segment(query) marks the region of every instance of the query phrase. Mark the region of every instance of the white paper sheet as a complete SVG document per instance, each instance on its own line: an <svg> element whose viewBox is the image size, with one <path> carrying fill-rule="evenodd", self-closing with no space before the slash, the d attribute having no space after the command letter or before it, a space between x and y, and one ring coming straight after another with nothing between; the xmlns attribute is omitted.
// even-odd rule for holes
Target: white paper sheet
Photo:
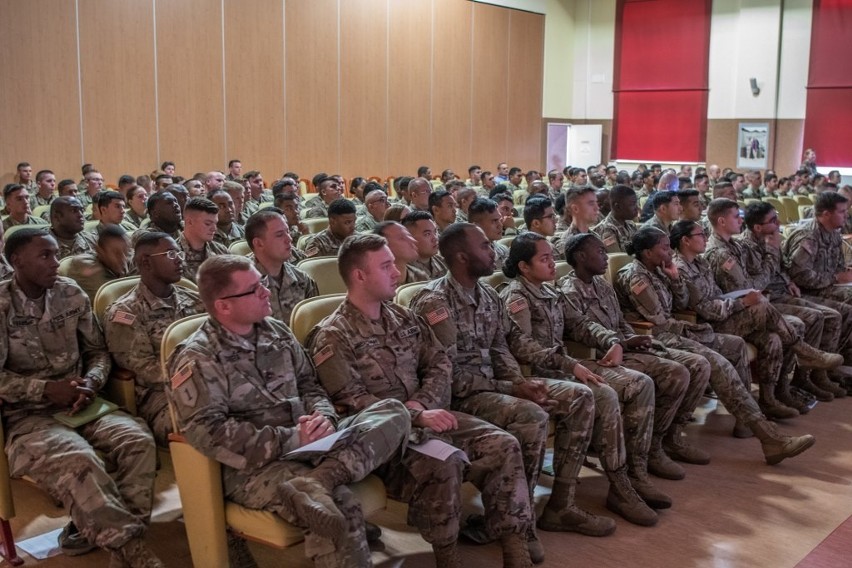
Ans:
<svg viewBox="0 0 852 568"><path fill-rule="evenodd" d="M58 538L63 529L61 527L49 532L16 543L17 547L36 559L41 560L61 554L61 550L58 542Z"/></svg>
<svg viewBox="0 0 852 568"><path fill-rule="evenodd" d="M754 290L752 289L745 289L743 290L736 290L728 293L721 296L722 299L737 299L745 296Z"/></svg>
<svg viewBox="0 0 852 568"><path fill-rule="evenodd" d="M445 462L452 454L459 452L466 463L470 463L468 458L462 450L438 439L431 439L421 444L415 445L409 444L408 449L440 460Z"/></svg>
<svg viewBox="0 0 852 568"><path fill-rule="evenodd" d="M324 453L330 450L333 445L346 433L352 428L350 427L339 431L294 450L285 455L285 458L288 457L303 453Z"/></svg>

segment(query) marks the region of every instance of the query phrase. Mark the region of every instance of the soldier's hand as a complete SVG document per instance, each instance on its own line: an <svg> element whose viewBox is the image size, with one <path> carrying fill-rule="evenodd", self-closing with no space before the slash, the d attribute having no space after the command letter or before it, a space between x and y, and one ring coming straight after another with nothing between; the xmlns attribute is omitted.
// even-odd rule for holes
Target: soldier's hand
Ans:
<svg viewBox="0 0 852 568"><path fill-rule="evenodd" d="M610 348L602 358L598 362L601 366L608 367L612 367L620 365L623 360L623 348L620 343L616 343L610 347Z"/></svg>
<svg viewBox="0 0 852 568"><path fill-rule="evenodd" d="M323 415L316 411L313 414L300 416L298 426L297 424L300 440L300 446L303 446L325 437L335 432L335 429L331 422Z"/></svg>
<svg viewBox="0 0 852 568"><path fill-rule="evenodd" d="M663 264L662 270L670 279L675 280L679 279L679 273L678 269L676 265L670 257L664 265Z"/></svg>
<svg viewBox="0 0 852 568"><path fill-rule="evenodd" d="M630 349L635 350L646 350L651 348L653 343L653 337L649 335L634 335L625 341L625 345Z"/></svg>
<svg viewBox="0 0 852 568"><path fill-rule="evenodd" d="M85 379L78 379L70 381L75 387L78 394L77 398L68 414L73 415L82 410L92 403L97 394L96 392Z"/></svg>
<svg viewBox="0 0 852 568"><path fill-rule="evenodd" d="M513 217L508 215L503 217L502 218L502 223L504 230L507 229L514 229L515 227L515 222Z"/></svg>
<svg viewBox="0 0 852 568"><path fill-rule="evenodd" d="M547 387L542 381L533 379L528 379L523 382L514 385L512 395L521 398L534 402L543 407L548 407L555 405L555 401L548 399Z"/></svg>
<svg viewBox="0 0 852 568"><path fill-rule="evenodd" d="M749 291L749 293L742 297L742 302L744 306L749 307L757 304L763 301L764 297L760 291L756 290Z"/></svg>
<svg viewBox="0 0 852 568"><path fill-rule="evenodd" d="M458 429L458 423L456 417L451 413L442 409L435 409L433 410L425 410L420 413L414 425L419 427L428 428L436 432L443 432Z"/></svg>
<svg viewBox="0 0 852 568"><path fill-rule="evenodd" d="M801 296L801 291L797 285L793 282L790 282L787 288L790 295L796 298L802 297Z"/></svg>
<svg viewBox="0 0 852 568"><path fill-rule="evenodd" d="M298 226L299 230L302 235L310 234L310 230L307 225L303 222L299 222Z"/></svg>
<svg viewBox="0 0 852 568"><path fill-rule="evenodd" d="M781 235L780 231L773 231L765 236L765 243L770 246L776 249L779 249L781 245Z"/></svg>
<svg viewBox="0 0 852 568"><path fill-rule="evenodd" d="M43 393L43 395L52 405L62 408L68 408L74 406L81 394L78 390L78 386L76 382L72 380L67 379L58 381L50 381L46 382Z"/></svg>
<svg viewBox="0 0 852 568"><path fill-rule="evenodd" d="M596 384L605 384L604 379L590 370L578 362L573 369L573 373L576 379L582 383L588 385L589 383Z"/></svg>

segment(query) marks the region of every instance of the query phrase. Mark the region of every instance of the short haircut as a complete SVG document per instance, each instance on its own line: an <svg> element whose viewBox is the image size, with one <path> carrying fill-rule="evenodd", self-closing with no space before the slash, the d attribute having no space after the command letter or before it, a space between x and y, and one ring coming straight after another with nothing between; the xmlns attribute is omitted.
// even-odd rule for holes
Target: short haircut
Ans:
<svg viewBox="0 0 852 568"><path fill-rule="evenodd" d="M733 188L733 184L728 181L719 181L714 185L713 192L713 197L715 198L720 196L722 191L729 188Z"/></svg>
<svg viewBox="0 0 852 568"><path fill-rule="evenodd" d="M210 200L204 197L192 197L187 202L185 206L185 211L189 212L192 211L197 211L210 214L218 215L218 206Z"/></svg>
<svg viewBox="0 0 852 568"><path fill-rule="evenodd" d="M746 206L744 213L744 221L748 229L753 229L755 225L760 224L767 214L771 213L775 208L769 203L762 201L753 201Z"/></svg>
<svg viewBox="0 0 852 568"><path fill-rule="evenodd" d="M671 247L676 250L678 250L683 238L689 236L695 228L700 226L697 222L690 220L680 220L673 224L670 231L670 235Z"/></svg>
<svg viewBox="0 0 852 568"><path fill-rule="evenodd" d="M520 273L519 265L521 261L529 263L536 254L537 242L542 240L546 240L545 237L534 232L528 231L517 236L512 242L507 259L504 262L502 269L503 274L510 278L516 278Z"/></svg>
<svg viewBox="0 0 852 568"><path fill-rule="evenodd" d="M136 185L134 181L132 186L127 189L126 196L127 201L132 200L139 191L145 189L140 186ZM147 191L146 194L147 196Z"/></svg>
<svg viewBox="0 0 852 568"><path fill-rule="evenodd" d="M171 239L171 236L166 233L155 231L144 231L139 233L134 246L134 258L138 257L141 251L147 248L152 248L158 246L163 239Z"/></svg>
<svg viewBox="0 0 852 568"><path fill-rule="evenodd" d="M288 176L284 176L290 179L282 179L278 180L273 184L271 190L274 197L280 194L285 192L287 187L294 187L294 193L297 194L299 193L299 183L294 180Z"/></svg>
<svg viewBox="0 0 852 568"><path fill-rule="evenodd" d="M700 192L697 189L691 188L687 189L679 190L678 195L682 202L687 200L688 198L695 197L700 198Z"/></svg>
<svg viewBox="0 0 852 568"><path fill-rule="evenodd" d="M387 230L389 227L397 225L401 225L401 223L396 221L390 220L384 220L376 225L372 230L372 234L378 235L384 237Z"/></svg>
<svg viewBox="0 0 852 568"><path fill-rule="evenodd" d="M509 176L513 176L519 173L523 173L521 168L517 167L511 167L508 173Z"/></svg>
<svg viewBox="0 0 852 568"><path fill-rule="evenodd" d="M221 189L215 189L207 193L206 198L212 201L213 201L214 197L218 196L219 195L225 195L229 197L230 198L231 197L229 193L223 188Z"/></svg>
<svg viewBox="0 0 852 568"><path fill-rule="evenodd" d="M101 191L96 195L97 202L97 206L100 210L100 208L108 207L113 201L117 201L126 202L125 197L120 193L116 191L110 190L105 191Z"/></svg>
<svg viewBox="0 0 852 568"><path fill-rule="evenodd" d="M16 169L19 170L26 167L30 167L31 165L30 163L26 162L21 162L17 164Z"/></svg>
<svg viewBox="0 0 852 568"><path fill-rule="evenodd" d="M261 172L260 172L256 170L252 170L243 175L244 179L250 180L255 178L261 175Z"/></svg>
<svg viewBox="0 0 852 568"><path fill-rule="evenodd" d="M355 269L362 267L364 258L368 252L375 252L380 250L387 245L387 240L379 234L365 233L356 233L346 238L341 245L338 251L338 270L344 282L348 284L352 273Z"/></svg>
<svg viewBox="0 0 852 568"><path fill-rule="evenodd" d="M377 191L384 191L384 187L380 184L374 181L369 181L365 186L362 197L366 200L367 195L372 192Z"/></svg>
<svg viewBox="0 0 852 568"><path fill-rule="evenodd" d="M678 197L678 193L673 191L663 190L655 193L650 197L651 205L652 209L655 211L664 205L670 204L674 198Z"/></svg>
<svg viewBox="0 0 852 568"><path fill-rule="evenodd" d="M489 198L499 205L503 201L507 201L514 206L514 202L511 196L507 195L508 194L498 192L493 196Z"/></svg>
<svg viewBox="0 0 852 568"><path fill-rule="evenodd" d="M126 174L123 175L118 178L118 185L121 186L133 183L134 185L135 183L135 179L133 176Z"/></svg>
<svg viewBox="0 0 852 568"><path fill-rule="evenodd" d="M107 224L100 229L97 241L99 246L103 246L107 241L115 239L126 239L127 232L120 226L113 224Z"/></svg>
<svg viewBox="0 0 852 568"><path fill-rule="evenodd" d="M46 169L45 170L41 170L36 174L35 178L36 182L40 182L42 178L43 177L49 174L54 174L54 172L50 170Z"/></svg>
<svg viewBox="0 0 852 568"><path fill-rule="evenodd" d="M237 163L240 163L241 165L241 160L239 159L231 159L228 163L228 168L230 169L231 167Z"/></svg>
<svg viewBox="0 0 852 568"><path fill-rule="evenodd" d="M710 179L708 175L704 173L696 173L693 178L694 183L696 184L706 179Z"/></svg>
<svg viewBox="0 0 852 568"><path fill-rule="evenodd" d="M437 191L433 192L429 195L428 204L429 211L431 212L434 207L440 207L443 199L452 195L447 191L442 189Z"/></svg>
<svg viewBox="0 0 852 568"><path fill-rule="evenodd" d="M420 210L412 211L402 219L401 224L407 228L416 224L417 222L426 220L430 221L434 221L433 216L429 213L425 211Z"/></svg>
<svg viewBox="0 0 852 568"><path fill-rule="evenodd" d="M468 168L468 173L470 174L474 172L474 171L478 169L481 170L481 167L478 165L473 165Z"/></svg>
<svg viewBox="0 0 852 568"><path fill-rule="evenodd" d="M16 191L25 190L24 185L15 183L11 183L4 186L3 191L3 195L4 199L8 199L9 196Z"/></svg>
<svg viewBox="0 0 852 568"><path fill-rule="evenodd" d="M770 181L779 179L777 175L773 173L769 173L771 174L767 174L764 178L764 184Z"/></svg>
<svg viewBox="0 0 852 568"><path fill-rule="evenodd" d="M636 198L636 193L634 189L626 185L615 185L610 192L610 203L613 204L619 201L619 203L628 198Z"/></svg>
<svg viewBox="0 0 852 568"><path fill-rule="evenodd" d="M208 312L214 314L214 304L221 294L231 286L233 273L245 271L250 271L253 267L253 262L246 257L239 255L223 254L209 257L200 266L197 275L197 283L200 296Z"/></svg>
<svg viewBox="0 0 852 568"><path fill-rule="evenodd" d="M586 194L591 193L595 193L596 189L592 186L574 186L569 189L566 193L566 206L569 207Z"/></svg>
<svg viewBox="0 0 852 568"><path fill-rule="evenodd" d="M299 196L295 194L291 193L278 193L274 198L274 205L279 208L283 206L283 203L287 201L291 201L295 202L299 200Z"/></svg>
<svg viewBox="0 0 852 568"><path fill-rule="evenodd" d="M417 177L425 177L430 168L427 166L420 166L417 170Z"/></svg>
<svg viewBox="0 0 852 568"><path fill-rule="evenodd" d="M849 200L841 194L834 192L824 192L817 195L814 204L814 216L817 217L823 213L834 210L838 204L848 203Z"/></svg>
<svg viewBox="0 0 852 568"><path fill-rule="evenodd" d="M161 165L160 169L163 170L170 166L172 167L176 167L175 163L171 161L164 161Z"/></svg>
<svg viewBox="0 0 852 568"><path fill-rule="evenodd" d="M599 237L593 233L580 233L578 234L570 235L565 240L564 249L564 253L566 260L571 267L576 267L577 263L576 259L576 255L582 247L586 241L592 239L600 241Z"/></svg>
<svg viewBox="0 0 852 568"><path fill-rule="evenodd" d="M338 198L330 203L328 207L328 217L345 215L350 214L356 214L356 207L350 200L343 198Z"/></svg>
<svg viewBox="0 0 852 568"><path fill-rule="evenodd" d="M740 208L737 202L726 198L718 198L712 200L709 204L707 210L707 216L713 226L715 225L720 217L726 214L728 210Z"/></svg>
<svg viewBox="0 0 852 568"><path fill-rule="evenodd" d="M50 236L47 225L40 227L27 227L17 230L6 237L4 250L4 254L8 262L11 264L13 256L23 247L29 244L34 239L38 237L45 237Z"/></svg>
<svg viewBox="0 0 852 568"><path fill-rule="evenodd" d="M505 194L511 196L512 196L512 190L510 190L509 186L503 183L499 183L489 193L489 197L490 197L499 193Z"/></svg>
<svg viewBox="0 0 852 568"><path fill-rule="evenodd" d="M62 179L57 185L57 191L59 191L70 185L76 185L76 182L72 179Z"/></svg>
<svg viewBox="0 0 852 568"><path fill-rule="evenodd" d="M157 192L152 194L148 197L147 204L147 208L149 213L155 210L160 202L170 201L169 197L176 199L171 193L163 192ZM217 210L218 213L218 207Z"/></svg>
<svg viewBox="0 0 852 568"><path fill-rule="evenodd" d="M549 198L538 196L528 199L525 204L523 215L528 230L531 228L532 221L540 219L544 217L546 209L553 207L553 203Z"/></svg>
<svg viewBox="0 0 852 568"><path fill-rule="evenodd" d="M442 257L449 263L455 262L455 257L458 253L463 252L467 249L467 232L476 228L476 226L470 223L454 223L441 232L439 239L439 251Z"/></svg>
<svg viewBox="0 0 852 568"><path fill-rule="evenodd" d="M279 209L272 207L268 207L259 210L252 214L247 220L245 226L245 236L246 242L251 250L254 250L253 240L256 238L261 238L265 236L267 224L272 219L283 216L283 212Z"/></svg>
<svg viewBox="0 0 852 568"><path fill-rule="evenodd" d="M468 217L471 222L475 222L475 219L478 219L486 214L493 213L497 208L497 203L493 200L481 197L477 197L470 205L468 211Z"/></svg>
<svg viewBox="0 0 852 568"><path fill-rule="evenodd" d="M229 192L245 192L245 188L240 184L234 181L226 180L221 188Z"/></svg>

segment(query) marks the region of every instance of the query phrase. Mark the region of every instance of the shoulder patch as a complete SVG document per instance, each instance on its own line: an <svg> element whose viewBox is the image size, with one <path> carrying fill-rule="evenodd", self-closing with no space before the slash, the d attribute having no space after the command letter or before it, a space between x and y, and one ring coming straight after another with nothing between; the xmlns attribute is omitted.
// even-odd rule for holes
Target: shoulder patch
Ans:
<svg viewBox="0 0 852 568"><path fill-rule="evenodd" d="M307 248L305 252L306 256L308 257L312 257L316 255L319 251L318 247L314 246L310 246L312 247Z"/></svg>
<svg viewBox="0 0 852 568"><path fill-rule="evenodd" d="M182 366L170 379L172 391L176 389L186 382L191 377L195 362L191 361Z"/></svg>
<svg viewBox="0 0 852 568"><path fill-rule="evenodd" d="M128 312L122 311L116 311L113 316L111 320L113 322L119 324L131 326L135 321L137 317L133 314Z"/></svg>
<svg viewBox="0 0 852 568"><path fill-rule="evenodd" d="M521 297L513 301L508 304L509 311L513 314L520 312L528 308L528 303L526 299Z"/></svg>
<svg viewBox="0 0 852 568"><path fill-rule="evenodd" d="M641 280L631 285L630 289L633 294L638 296L640 294L646 289L648 285L647 281Z"/></svg>
<svg viewBox="0 0 852 568"><path fill-rule="evenodd" d="M313 361L315 366L319 366L330 358L334 355L334 349L332 344L328 344L319 351L313 355Z"/></svg>
<svg viewBox="0 0 852 568"><path fill-rule="evenodd" d="M447 308L443 306L426 314L426 319L430 326L433 326L449 318L449 313Z"/></svg>
<svg viewBox="0 0 852 568"><path fill-rule="evenodd" d="M722 264L722 268L727 272L728 272L734 267L735 263L735 261L733 257L731 257Z"/></svg>

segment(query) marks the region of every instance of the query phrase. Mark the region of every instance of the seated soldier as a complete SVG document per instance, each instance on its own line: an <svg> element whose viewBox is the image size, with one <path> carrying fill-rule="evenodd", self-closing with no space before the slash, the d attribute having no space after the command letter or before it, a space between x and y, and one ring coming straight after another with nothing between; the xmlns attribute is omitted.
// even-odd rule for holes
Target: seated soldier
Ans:
<svg viewBox="0 0 852 568"><path fill-rule="evenodd" d="M345 198L339 198L330 204L327 208L329 226L311 237L305 248L305 254L307 258L322 256L335 256L344 239L354 233L356 217L356 206Z"/></svg>
<svg viewBox="0 0 852 568"><path fill-rule="evenodd" d="M342 189L334 178L326 176L319 179L321 180L313 186L317 188L318 198L316 201L312 200L305 204L308 209L304 218L317 218L328 217L330 214L330 207L332 203L342 197Z"/></svg>
<svg viewBox="0 0 852 568"><path fill-rule="evenodd" d="M679 219L682 210L678 193L674 191L658 191L649 199L653 212L653 216L642 224L643 227L655 227L665 232L669 231L672 224Z"/></svg>
<svg viewBox="0 0 852 568"><path fill-rule="evenodd" d="M292 310L299 301L319 295L316 282L309 276L289 262L294 249L286 219L277 208L264 208L250 216L245 226L247 243L251 250L256 269L269 280L270 301L273 317L289 325Z"/></svg>
<svg viewBox="0 0 852 568"><path fill-rule="evenodd" d="M106 414L73 429L53 418L58 413L73 415L85 411L107 380L110 364L102 335L83 291L69 279L58 277L57 242L45 229L24 229L9 236L4 253L15 270L13 278L0 283L0 313L2 317L0 360L2 365L0 389L10 474L15 477L30 476L68 509L73 520L59 539L64 551L72 555L88 552L93 545L111 551L113 565L147 568L164 566L143 542L152 507L156 459L155 443L142 420L118 411ZM104 461L95 451L95 447L118 467L115 481L104 469Z"/></svg>
<svg viewBox="0 0 852 568"><path fill-rule="evenodd" d="M364 177L357 176L352 178L349 190L351 196L350 201L356 205L356 216L359 217L363 216L366 212L364 205L364 198L366 186L368 182ZM341 188L345 187L345 183L341 184Z"/></svg>
<svg viewBox="0 0 852 568"><path fill-rule="evenodd" d="M298 195L288 192L281 192L274 199L274 206L281 211L287 221L293 247L291 263L296 263L306 257L303 252L296 248L301 237L309 235L310 231L308 227L301 219L299 214L300 210L300 199Z"/></svg>
<svg viewBox="0 0 852 568"><path fill-rule="evenodd" d="M216 230L219 210L217 205L208 199L196 196L188 201L184 212L184 232L175 240L185 255L185 260L183 268L183 276L194 282L199 267L206 259L219 254L227 254L228 250L221 244L213 240Z"/></svg>
<svg viewBox="0 0 852 568"><path fill-rule="evenodd" d="M383 221L384 214L388 207L388 197L381 185L375 182L368 182L364 191L364 203L365 213L357 218L355 229L356 232L371 232L377 225Z"/></svg>
<svg viewBox="0 0 852 568"><path fill-rule="evenodd" d="M432 192L432 184L426 178L418 177L411 180L408 185L408 195L410 199L409 207L413 210L419 210L429 212L429 198Z"/></svg>
<svg viewBox="0 0 852 568"><path fill-rule="evenodd" d="M234 242L245 238L245 231L244 227L236 222L236 212L233 200L226 190L214 190L207 195L207 198L217 205L218 209L216 228L216 232L213 238L217 242L227 248Z"/></svg>
<svg viewBox="0 0 852 568"><path fill-rule="evenodd" d="M109 306L103 323L108 349L116 363L121 367L134 373L137 412L148 424L158 445L167 447L172 426L168 411L164 383L160 363L160 350L162 337L168 325L184 317L205 312L197 293L176 284L181 278L184 255L173 239L164 233L147 232L136 241L134 259L140 278L140 283Z"/></svg>
<svg viewBox="0 0 852 568"><path fill-rule="evenodd" d="M99 192L93 205L93 209L97 209L97 218L99 222L93 231L95 234L99 234L107 225L117 225L122 227L128 234L134 232L138 227L125 221L126 200L119 192L110 190Z"/></svg>
<svg viewBox="0 0 852 568"><path fill-rule="evenodd" d="M428 280L428 275L422 270L409 265L418 259L417 242L405 227L399 223L392 221L384 221L374 229L374 234L379 235L385 238L388 246L393 255L396 268L400 274L398 283L403 284ZM419 210L415 213L424 213Z"/></svg>
<svg viewBox="0 0 852 568"><path fill-rule="evenodd" d="M468 212L470 204L478 197L476 190L474 188L462 186L460 188L457 184L455 195L457 209L456 209L455 222L468 222ZM456 184L461 183L457 179Z"/></svg>
<svg viewBox="0 0 852 568"><path fill-rule="evenodd" d="M3 196L6 206L6 210L9 214L2 218L3 225L7 228L20 225L31 225L44 226L48 223L41 218L33 216L30 204L30 195L26 188L20 184L7 184L3 190Z"/></svg>
<svg viewBox="0 0 852 568"><path fill-rule="evenodd" d="M438 234L451 224L456 222L456 201L452 194L445 190L440 189L430 194L428 211L432 216L437 226Z"/></svg>
<svg viewBox="0 0 852 568"><path fill-rule="evenodd" d="M246 190L243 184L236 181L225 181L221 189L225 191L231 198L233 203L235 214L234 222L239 225L243 225L247 219L248 215L244 207ZM208 195L214 191L215 190L208 190Z"/></svg>
<svg viewBox="0 0 852 568"><path fill-rule="evenodd" d="M13 273L13 269L6 259L5 255L2 255L4 244L4 228L1 220L0 222L0 281L5 280L11 277Z"/></svg>
<svg viewBox="0 0 852 568"><path fill-rule="evenodd" d="M554 199L552 199L553 208L556 216L556 222L554 235L559 234L561 239L561 234L568 230L572 222L571 210L566 207L566 193L561 193Z"/></svg>
<svg viewBox="0 0 852 568"><path fill-rule="evenodd" d="M564 248L564 244L560 246L566 237L575 234L590 232L593 225L597 224L600 209L596 191L592 186L573 187L566 192L565 212L571 216L571 223L565 232L559 236L560 240L552 243L556 249L560 251L559 257L563 256L561 252Z"/></svg>
<svg viewBox="0 0 852 568"><path fill-rule="evenodd" d="M314 366L286 325L270 317L269 292L262 277L247 257L219 254L204 262L198 271L199 294L211 318L176 348L167 365L172 379L166 383L168 395L174 407L178 426L192 447L222 464L224 497L246 507L270 511L305 530L305 550L317 566L372 566L361 508L346 484L360 480L393 456L410 434L410 417L400 401L385 399L342 421L317 381ZM329 451L287 457L290 452L339 431L349 431L334 441ZM321 363L326 354L316 354L314 363Z"/></svg>
<svg viewBox="0 0 852 568"><path fill-rule="evenodd" d="M69 256L87 253L94 253L97 240L95 234L84 230L85 225L84 210L82 205L77 198L63 196L56 199L51 203L50 210L51 227L50 232L57 242L59 259Z"/></svg>
<svg viewBox="0 0 852 568"><path fill-rule="evenodd" d="M468 215L470 223L480 228L489 240L491 248L494 250L496 259L496 270L502 269L503 264L508 257L509 251L508 247L497 241L502 238L503 228L503 221L500 213L497 208L497 204L493 200L484 198L476 198L472 203L469 209Z"/></svg>
<svg viewBox="0 0 852 568"><path fill-rule="evenodd" d="M638 201L635 191L627 185L616 185L610 192L610 200L611 210L601 223L597 224L592 230L601 238L608 253L625 252L625 248L638 228L634 222L639 212Z"/></svg>
<svg viewBox="0 0 852 568"><path fill-rule="evenodd" d="M180 237L183 224L183 217L182 210L176 197L168 192L160 192L149 195L147 202L148 219L144 220L142 228L134 234L134 239L144 231L157 232L163 232L176 240Z"/></svg>
<svg viewBox="0 0 852 568"><path fill-rule="evenodd" d="M537 196L528 200L525 204L523 215L525 222L526 230L540 234L550 240L556 234L556 224L554 208L552 202L546 197Z"/></svg>
<svg viewBox="0 0 852 568"><path fill-rule="evenodd" d="M379 469L392 497L408 504L408 520L432 546L438 568L461 568L461 562L456 545L459 533L462 483L469 480L481 490L488 528L502 541L505 567L530 566L525 536L531 517L520 447L513 436L483 421L463 413L450 411L452 365L444 349L432 333L426 321L392 302L399 280L393 255L384 238L376 235L354 235L345 241L339 252L340 272L349 289L344 303L313 330L308 345L317 363L319 379L337 409L345 415L354 414L378 400L395 399L403 402L410 412L413 428L410 442L417 444L435 438L451 443L470 458L469 466L457 452L444 461L410 449Z"/></svg>
<svg viewBox="0 0 852 568"><path fill-rule="evenodd" d="M103 227L97 237L94 253L85 253L73 256L69 266L67 276L76 282L86 293L92 302L101 286L108 282L125 276L129 273L130 249L130 243L126 231L119 225L110 224Z"/></svg>
<svg viewBox="0 0 852 568"><path fill-rule="evenodd" d="M55 192L57 180L55 174L50 170L41 170L36 175L35 179L38 189L30 195L30 205L33 210L39 206L49 205L56 196Z"/></svg>
<svg viewBox="0 0 852 568"><path fill-rule="evenodd" d="M141 228L144 222L147 218L147 201L148 199L147 190L135 184L127 190L126 197L128 205L128 209L126 213L126 220L137 229Z"/></svg>
<svg viewBox="0 0 852 568"><path fill-rule="evenodd" d="M500 213L503 229L502 233L504 237L517 235L518 231L516 227L514 218L516 214L513 200L508 194L502 193L496 193L491 199L497 203L498 212ZM469 212L469 204L467 210ZM469 219L465 222L470 222ZM467 217L467 212L465 216Z"/></svg>
<svg viewBox="0 0 852 568"><path fill-rule="evenodd" d="M593 395L587 386L565 381L524 377L514 353L521 355L525 363L534 359L545 365L547 359L568 363L552 352L525 352L517 331L496 291L480 281L481 277L492 274L495 268L495 254L490 241L478 226L468 224L454 224L440 237L439 248L449 267L449 274L428 284L412 299L412 311L425 318L448 353L453 364L452 408L484 419L516 436L521 445L526 476L531 501L536 486L547 439L548 407L556 422L553 490L538 524L543 530L572 531L593 536L607 536L616 529L613 519L595 516L579 508L574 501L577 478L591 437L594 411ZM532 527L527 534L531 557L535 560L544 556L541 544Z"/></svg>
<svg viewBox="0 0 852 568"><path fill-rule="evenodd" d="M421 271L427 276L423 280L430 280L443 276L447 271L446 263L438 253L438 239L436 226L430 214L420 211L415 211L410 213L402 220L402 224L416 241L418 258L409 264L409 268Z"/></svg>

